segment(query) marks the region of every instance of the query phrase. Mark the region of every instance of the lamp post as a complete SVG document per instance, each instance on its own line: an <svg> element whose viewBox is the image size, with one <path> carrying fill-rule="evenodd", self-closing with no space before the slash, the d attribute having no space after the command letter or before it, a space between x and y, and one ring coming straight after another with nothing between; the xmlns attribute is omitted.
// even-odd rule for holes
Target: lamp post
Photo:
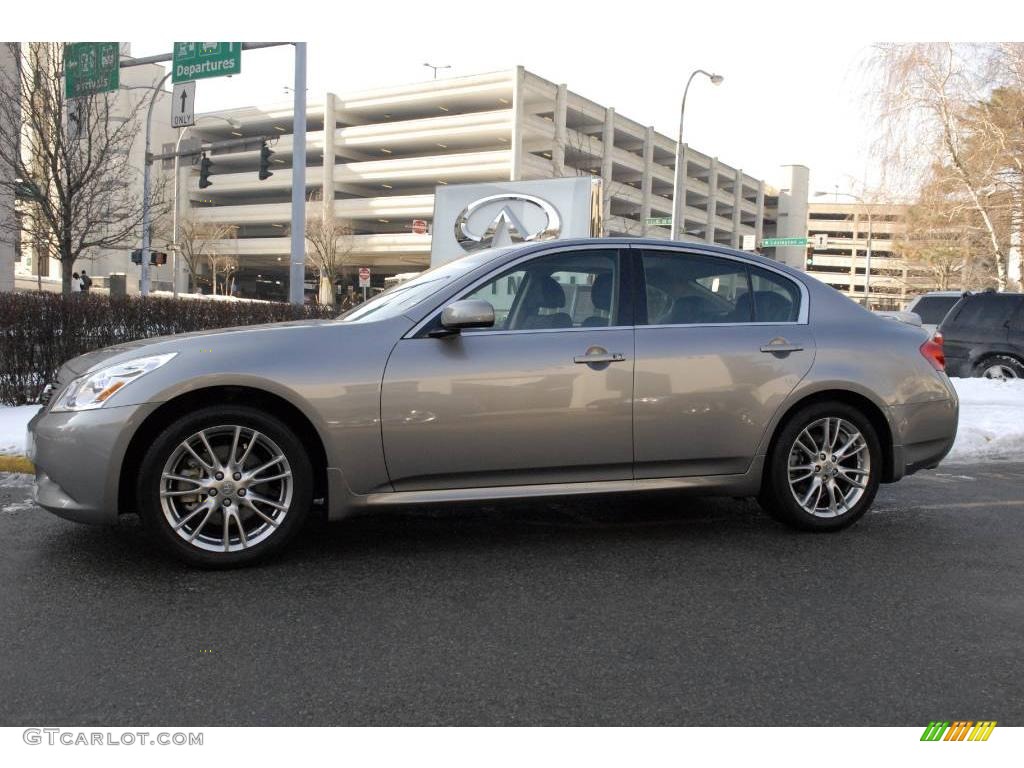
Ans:
<svg viewBox="0 0 1024 768"><path fill-rule="evenodd" d="M173 165L173 180L172 227L172 240L171 244L172 256L172 289L174 298L178 298L178 271L179 267L178 256L178 224L179 210L178 205L180 181L179 169L180 151L180 145L188 128L180 128L175 146ZM202 115L196 119L218 119L223 120L236 130L241 129L241 124L236 119L217 115Z"/></svg>
<svg viewBox="0 0 1024 768"><path fill-rule="evenodd" d="M821 191L815 193L815 197L822 197L834 194L837 199L841 196L850 198L858 202L863 206L867 216L868 226L868 233L866 245L864 300L864 307L870 310L870 292L871 264L873 245L873 221L871 209L863 197L850 193L836 190L832 193ZM854 270L856 267L856 249L854 249Z"/></svg>
<svg viewBox="0 0 1024 768"><path fill-rule="evenodd" d="M144 168L143 177L143 208L140 291L143 296L147 296L149 292L150 230L151 207L150 202L150 186L152 159L151 146L151 127L153 108L165 82L171 75L173 71L169 70L154 87L147 112L145 140Z"/></svg>
<svg viewBox="0 0 1024 768"><path fill-rule="evenodd" d="M687 96L690 85L697 75L704 75L715 85L721 84L725 78L719 74L714 74L702 69L696 69L690 74L685 87L681 103L677 143L675 157L675 171L674 175L672 209L670 236L672 240L678 239L682 229L681 223L677 218L677 213L685 202L678 197L685 188L685 170L682 166L683 126Z"/></svg>

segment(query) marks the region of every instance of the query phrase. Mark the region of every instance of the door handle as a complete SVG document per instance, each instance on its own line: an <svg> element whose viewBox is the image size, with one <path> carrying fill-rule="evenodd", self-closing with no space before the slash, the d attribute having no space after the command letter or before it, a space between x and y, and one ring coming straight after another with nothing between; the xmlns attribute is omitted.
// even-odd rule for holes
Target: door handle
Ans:
<svg viewBox="0 0 1024 768"><path fill-rule="evenodd" d="M792 344L783 339L778 339L760 347L761 353L789 353L803 350L803 346L799 344Z"/></svg>
<svg viewBox="0 0 1024 768"><path fill-rule="evenodd" d="M621 353L597 353L593 354L578 355L574 357L574 363L579 364L593 364L621 362L627 358Z"/></svg>

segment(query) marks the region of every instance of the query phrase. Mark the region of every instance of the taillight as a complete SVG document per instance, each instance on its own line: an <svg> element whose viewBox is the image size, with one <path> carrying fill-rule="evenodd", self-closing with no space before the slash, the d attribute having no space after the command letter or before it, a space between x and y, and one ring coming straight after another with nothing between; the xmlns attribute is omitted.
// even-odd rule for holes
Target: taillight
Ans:
<svg viewBox="0 0 1024 768"><path fill-rule="evenodd" d="M936 331L933 336L924 342L919 349L921 353L937 371L945 371L944 340L941 332Z"/></svg>

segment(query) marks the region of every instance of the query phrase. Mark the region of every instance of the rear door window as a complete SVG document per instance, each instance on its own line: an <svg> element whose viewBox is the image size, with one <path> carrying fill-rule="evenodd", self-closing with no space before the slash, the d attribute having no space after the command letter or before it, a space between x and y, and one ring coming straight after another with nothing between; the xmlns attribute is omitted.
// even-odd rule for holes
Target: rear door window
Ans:
<svg viewBox="0 0 1024 768"><path fill-rule="evenodd" d="M934 325L940 324L948 312L958 300L958 296L925 296L918 300L912 310L920 317L923 324Z"/></svg>

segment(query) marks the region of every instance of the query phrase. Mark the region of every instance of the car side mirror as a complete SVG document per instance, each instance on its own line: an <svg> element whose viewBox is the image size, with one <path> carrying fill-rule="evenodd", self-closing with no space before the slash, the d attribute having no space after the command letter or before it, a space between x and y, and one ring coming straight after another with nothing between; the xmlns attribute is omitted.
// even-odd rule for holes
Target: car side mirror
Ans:
<svg viewBox="0 0 1024 768"><path fill-rule="evenodd" d="M495 314L493 306L486 301L475 299L465 299L450 304L444 308L441 318L442 333L437 335L447 335L456 334L464 329L493 327L495 323Z"/></svg>

